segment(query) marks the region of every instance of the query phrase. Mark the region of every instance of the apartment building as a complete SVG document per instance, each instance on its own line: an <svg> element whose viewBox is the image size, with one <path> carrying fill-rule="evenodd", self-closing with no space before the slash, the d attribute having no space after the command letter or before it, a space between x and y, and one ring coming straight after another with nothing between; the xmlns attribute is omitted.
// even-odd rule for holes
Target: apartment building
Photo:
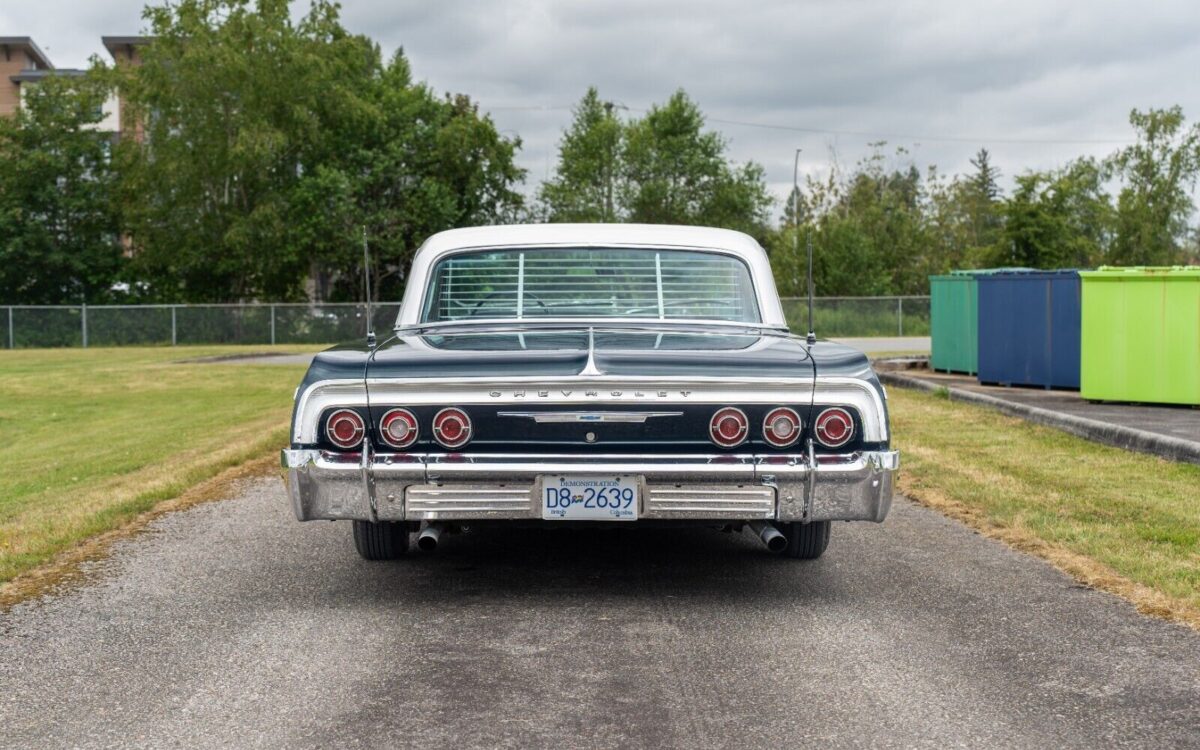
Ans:
<svg viewBox="0 0 1200 750"><path fill-rule="evenodd" d="M26 92L47 76L82 76L84 70L57 68L31 37L0 37L0 116L9 116L18 109ZM95 127L101 131L140 138L142 134L141 123L127 112L124 101L117 92L102 106L102 119ZM117 65L137 65L141 63L140 49L148 40L144 36L103 36L100 40Z"/></svg>

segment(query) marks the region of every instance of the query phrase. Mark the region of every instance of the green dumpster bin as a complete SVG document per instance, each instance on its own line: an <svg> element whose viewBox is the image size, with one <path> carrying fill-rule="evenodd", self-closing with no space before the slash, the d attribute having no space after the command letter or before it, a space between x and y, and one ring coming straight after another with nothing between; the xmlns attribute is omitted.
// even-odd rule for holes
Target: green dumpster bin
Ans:
<svg viewBox="0 0 1200 750"><path fill-rule="evenodd" d="M1200 405L1200 266L1163 268L1140 267L1132 268L1103 267L1096 271L1082 273L1081 396L1090 400L1125 401Z"/></svg>
<svg viewBox="0 0 1200 750"><path fill-rule="evenodd" d="M978 370L978 290L976 276L1005 271L1030 271L1025 268L995 268L991 269L963 270L953 271L949 274L930 276L931 312L931 348L930 367L935 370L975 375Z"/></svg>

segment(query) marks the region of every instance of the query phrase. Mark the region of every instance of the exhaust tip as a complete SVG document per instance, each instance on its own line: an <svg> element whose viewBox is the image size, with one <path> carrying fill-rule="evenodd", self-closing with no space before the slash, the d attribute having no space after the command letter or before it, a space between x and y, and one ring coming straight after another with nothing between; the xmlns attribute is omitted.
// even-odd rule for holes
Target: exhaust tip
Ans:
<svg viewBox="0 0 1200 750"><path fill-rule="evenodd" d="M777 553L783 552L788 547L788 540L786 536L780 532L774 524L762 521L752 521L747 524L747 528L756 536L757 536L770 552Z"/></svg>
<svg viewBox="0 0 1200 750"><path fill-rule="evenodd" d="M436 551L443 528L440 523L433 523L426 526L419 534L417 540L417 548L424 552L431 552Z"/></svg>

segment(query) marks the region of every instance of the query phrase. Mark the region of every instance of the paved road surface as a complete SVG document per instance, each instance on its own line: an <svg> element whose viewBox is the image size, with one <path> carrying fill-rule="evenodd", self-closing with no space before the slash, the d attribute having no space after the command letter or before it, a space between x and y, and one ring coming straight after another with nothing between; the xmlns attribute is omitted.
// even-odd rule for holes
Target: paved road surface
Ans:
<svg viewBox="0 0 1200 750"><path fill-rule="evenodd" d="M1140 615L1116 598L1075 586L1054 570L901 499L885 525L839 525L826 558L807 564L770 556L752 539L703 530L485 533L450 539L436 555L368 565L354 556L344 523L294 523L276 480L256 480L237 498L165 517L146 534L122 544L89 586L0 614L0 747L586 747L1109 747L1195 747L1200 745L1200 634Z"/></svg>

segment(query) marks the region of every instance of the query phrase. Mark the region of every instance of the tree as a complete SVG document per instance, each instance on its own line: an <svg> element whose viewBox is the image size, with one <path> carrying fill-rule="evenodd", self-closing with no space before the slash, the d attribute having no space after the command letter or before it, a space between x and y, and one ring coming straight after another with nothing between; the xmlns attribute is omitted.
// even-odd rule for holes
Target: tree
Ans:
<svg viewBox="0 0 1200 750"><path fill-rule="evenodd" d="M384 65L378 47L365 37L350 35L340 24L336 3L314 0L306 16L293 23L286 0L182 0L147 10L154 38L125 83L131 101L144 117L146 138L122 143L123 208L135 249L135 262L155 297L170 300L211 301L302 298L308 292L322 298L361 298L361 227L366 227L372 243L376 293L398 299L410 253L430 233L455 226L512 219L523 201L514 188L524 174L513 162L520 140L504 138L466 96L438 97L414 80L402 52Z"/></svg>
<svg viewBox="0 0 1200 750"><path fill-rule="evenodd" d="M981 148L969 162L977 169L970 181L976 193L989 203L994 203L1000 200L1001 192L998 182L1001 173L991 163L990 154L986 148Z"/></svg>
<svg viewBox="0 0 1200 750"><path fill-rule="evenodd" d="M573 121L563 137L559 147L559 161L555 176L541 185L539 195L550 221L583 222L611 222L617 219L615 196L618 170L623 158L624 124L615 116L613 103L600 101L596 87L591 87L573 111Z"/></svg>
<svg viewBox="0 0 1200 750"><path fill-rule="evenodd" d="M124 262L117 215L112 202L114 175L110 165L111 135L95 128L103 117L102 107L111 89L104 68L96 63L83 77L49 76L35 86L27 86L21 107L12 117L0 117L0 300L26 304L101 303L114 299L114 283L121 279Z"/></svg>
<svg viewBox="0 0 1200 750"><path fill-rule="evenodd" d="M890 167L881 142L874 145L873 153L858 163L848 174L835 167L824 180L807 179L799 212L807 221L798 227L787 227L768 242L777 283L785 295L804 294L803 253L795 253L796 231L800 231L800 246L811 235L814 248L814 281L821 295L854 295L913 294L922 290L931 267L930 254L934 245L924 214L925 190L920 173L910 164L902 168ZM895 156L907 159L907 153L901 148Z"/></svg>
<svg viewBox="0 0 1200 750"><path fill-rule="evenodd" d="M652 107L644 117L629 124L626 131L621 192L621 200L629 221L647 223L701 224L736 229L760 237L765 234L767 215L772 202L766 188L763 167L753 162L735 166L726 159L727 142L718 132L704 132L704 118L699 108L682 89L675 92L664 105Z"/></svg>
<svg viewBox="0 0 1200 750"><path fill-rule="evenodd" d="M362 39L348 36L337 23L335 5L317 0L301 23L293 25L286 0L259 0L253 8L247 0L185 0L145 10L154 41L143 49L143 64L131 70L124 84L128 101L142 114L146 139L123 141L120 151L125 217L135 248L135 264L159 300L230 301L261 296L281 300L298 296L306 263L300 249L281 240L288 232L288 195L301 177L305 155L322 136L332 111L344 119L359 115L363 106L346 84L370 58L371 47Z"/></svg>
<svg viewBox="0 0 1200 750"><path fill-rule="evenodd" d="M1117 237L1108 262L1132 265L1167 265L1184 260L1189 230L1188 221L1194 209L1190 192L1200 175L1200 125L1186 126L1181 108L1177 106L1165 110L1131 111L1130 122L1137 132L1137 143L1119 150L1105 162L1110 174L1125 181L1117 200Z"/></svg>
<svg viewBox="0 0 1200 750"><path fill-rule="evenodd" d="M367 90L368 115L361 124L339 128L341 148L322 155L306 167L292 199L293 238L298 245L312 248L313 268L322 284L318 295L325 299L358 299L361 295L361 228L366 227L371 245L373 299L399 299L413 251L428 235L454 227L515 221L523 199L515 188L525 174L513 161L521 142L501 136L488 116L480 116L476 105L464 96L438 98L425 86L413 82L408 62L400 50Z"/></svg>
<svg viewBox="0 0 1200 750"><path fill-rule="evenodd" d="M1101 165L1093 159L1083 158L1072 162L1062 169L1054 172L1028 172L1016 178L1017 186L1011 198L1004 206L1004 241L992 261L994 265L1042 268L1088 268L1106 261L1114 234L1115 218L1110 197L1104 189L1105 174Z"/></svg>
<svg viewBox="0 0 1200 750"><path fill-rule="evenodd" d="M704 115L682 90L675 92L663 106L653 106L645 116L623 124L592 87L576 107L574 119L560 143L559 161L554 178L543 185L539 195L550 221L593 221L604 220L666 224L710 225L741 230L762 238L767 234L768 214L772 201L766 189L763 168L755 163L731 164L727 157L728 144L719 133L704 131Z"/></svg>
<svg viewBox="0 0 1200 750"><path fill-rule="evenodd" d="M1000 171L991 164L990 153L982 147L970 161L976 172L967 180L959 183L959 200L964 207L971 234L970 242L973 251L968 253L978 256L982 252L992 250L1000 239L1003 222L1001 210L1002 204L1002 192L999 186Z"/></svg>

